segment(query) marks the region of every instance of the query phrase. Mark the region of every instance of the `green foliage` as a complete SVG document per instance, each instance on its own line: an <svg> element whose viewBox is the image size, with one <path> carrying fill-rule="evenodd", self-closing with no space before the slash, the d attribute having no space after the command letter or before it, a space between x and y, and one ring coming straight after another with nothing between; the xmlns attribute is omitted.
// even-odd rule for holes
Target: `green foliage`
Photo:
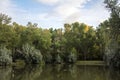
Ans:
<svg viewBox="0 0 120 80"><path fill-rule="evenodd" d="M60 55L61 54L57 54L55 57L55 63L59 63L57 64L62 63L62 59Z"/></svg>
<svg viewBox="0 0 120 80"><path fill-rule="evenodd" d="M106 8L108 8L110 10L111 14L110 19L109 17L109 22L110 26L108 27L110 27L111 37L117 40L120 36L119 37L120 31L120 22L119 24L120 20L120 5L119 7L120 2L117 0L105 0Z"/></svg>
<svg viewBox="0 0 120 80"><path fill-rule="evenodd" d="M52 63L53 59L52 55L49 53L45 55L44 58L45 63Z"/></svg>
<svg viewBox="0 0 120 80"><path fill-rule="evenodd" d="M83 23L74 22L76 23L74 23L70 25L66 24L65 27L66 32L64 34L64 39L63 37L64 43L63 41L64 46L63 47L67 50L64 50L66 54L67 53L72 53L69 51L73 48L77 49L76 50L76 53L77 57L79 60L84 59L89 59L87 60L94 59L100 59L95 57L94 56L92 56L98 54L97 56L101 57L99 55L98 53L100 51L95 51L94 53L94 50L99 50L95 48L99 48L97 47L92 47L95 45L99 46L97 43L96 32L92 27L87 25ZM92 55L90 54L94 54Z"/></svg>
<svg viewBox="0 0 120 80"><path fill-rule="evenodd" d="M41 31L41 35L38 37L40 38L38 42L38 45L36 47L41 50L41 52L43 53L43 57L45 52L46 54L50 49L51 43L52 45L51 40L51 34L49 30L45 29Z"/></svg>
<svg viewBox="0 0 120 80"><path fill-rule="evenodd" d="M9 50L5 47L1 47L0 50L0 65L8 65L12 64L12 54L11 50Z"/></svg>
<svg viewBox="0 0 120 80"><path fill-rule="evenodd" d="M67 58L68 62L67 60L68 63L73 63L77 61L77 54L76 56L77 53L75 48L72 48L71 52L68 54L68 60Z"/></svg>
<svg viewBox="0 0 120 80"><path fill-rule="evenodd" d="M109 64L113 67L115 68L119 68L120 66L120 47L116 52L115 54L111 59Z"/></svg>
<svg viewBox="0 0 120 80"><path fill-rule="evenodd" d="M91 26L89 26L83 23L76 22L71 24L67 24L67 22L64 26L64 29L43 29L38 27L37 23L35 23L27 22L29 23L25 26L19 25L18 23L14 22L12 24L8 24L11 22L11 18L4 14L1 14L0 17L0 45L4 45L5 46L9 49L11 49L12 53L13 61L15 61L17 59L24 59L26 63L40 63L44 60L47 63L62 63L63 61L66 62L73 63L77 60L102 60L103 58L103 54L106 50L107 48L105 47L108 47L113 39L114 39L119 42L120 42L119 39L119 23L118 23L120 20L118 17L118 15L112 14L111 13L111 18L100 24L100 26L96 29L95 29ZM117 30L117 31L114 30L118 29ZM107 29L109 28L110 30Z"/></svg>
<svg viewBox="0 0 120 80"><path fill-rule="evenodd" d="M25 60L26 63L31 63L35 64L42 63L42 55L40 51L36 49L32 46L28 45L30 44L25 44L24 46L23 44L22 50Z"/></svg>
<svg viewBox="0 0 120 80"><path fill-rule="evenodd" d="M0 14L0 24L9 24L11 22L11 18L9 17L7 17L9 16L1 13Z"/></svg>
<svg viewBox="0 0 120 80"><path fill-rule="evenodd" d="M109 66L111 66L119 68L120 66L119 60L120 62L119 55L119 51L120 43L119 45L120 35L120 8L119 4L120 2L117 0L105 0L106 8L107 8L111 11L111 15L108 21L109 25L108 24L109 28L109 33L107 33L108 35L109 40L107 41L105 47L106 47L105 49L106 53L105 51L106 59L106 60Z"/></svg>

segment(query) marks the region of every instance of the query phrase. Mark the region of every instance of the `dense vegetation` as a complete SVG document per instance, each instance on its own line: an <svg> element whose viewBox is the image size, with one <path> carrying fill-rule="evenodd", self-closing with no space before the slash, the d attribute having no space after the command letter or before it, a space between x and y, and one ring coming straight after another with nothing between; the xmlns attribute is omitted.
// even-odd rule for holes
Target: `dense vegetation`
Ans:
<svg viewBox="0 0 120 80"><path fill-rule="evenodd" d="M58 63L65 62L72 63L76 61L77 59L80 60L86 59L87 60L91 60L96 59L101 60L103 56L103 54L100 50L99 44L97 36L98 36L96 31L94 28L83 23L80 23L76 22L72 24L65 24L64 26L64 30L60 29L43 29L39 27L37 27L37 24L33 24L30 22L28 22L27 26L23 26L18 24L15 22L14 22L11 24L7 23L12 21L11 20L7 15L3 14L1 14L0 35L0 44L1 46L5 46L8 49L12 50L12 58L14 62L17 59L21 59L26 61L26 63L30 62L34 63L38 63L39 61L43 60L47 63ZM35 59L32 59L33 58ZM35 61L32 61L33 60Z"/></svg>
<svg viewBox="0 0 120 80"><path fill-rule="evenodd" d="M117 0L105 0L106 7L110 9L111 13L111 17L107 20L100 24L96 29L93 27L86 24L77 22L70 24L64 24L64 29L60 28L61 29L52 29L54 28L47 29L43 29L40 27L35 23L27 22L29 23L25 26L21 25L15 22L11 23L11 18L7 15L1 13L0 16L0 47L1 45L0 52L0 61L6 63L4 64L8 64L4 61L10 60L9 61L10 64L12 60L14 62L18 59L24 60L27 64L30 63L40 63L43 61L46 63L61 63L65 62L69 63L73 63L77 60L101 60L105 59L108 63L109 65L113 65L120 66L120 60L118 56L120 56L120 45L119 47L120 41L120 14L118 10L120 10ZM113 62L112 64L110 63Z"/></svg>
<svg viewBox="0 0 120 80"><path fill-rule="evenodd" d="M105 0L106 8L108 8L109 9L111 13L109 14L111 15L110 18L106 21L107 22L102 25L110 27L109 28L109 30L107 34L107 36L108 34L107 39L109 39L106 43L105 41L106 46L105 44L105 50L106 60L108 64L109 65L113 67L119 68L120 66L120 1L118 0Z"/></svg>

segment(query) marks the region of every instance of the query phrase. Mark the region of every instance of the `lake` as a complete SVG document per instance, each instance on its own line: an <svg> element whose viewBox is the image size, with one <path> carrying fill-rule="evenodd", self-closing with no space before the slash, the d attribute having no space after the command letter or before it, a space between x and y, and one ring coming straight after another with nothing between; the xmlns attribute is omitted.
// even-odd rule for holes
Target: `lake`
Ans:
<svg viewBox="0 0 120 80"><path fill-rule="evenodd" d="M85 66L71 65L52 65L48 64L50 65L40 66L36 65L32 66L27 66L22 68L12 67L0 67L0 80L120 80L120 75L119 71L111 70L108 68L104 66L87 66L83 65Z"/></svg>

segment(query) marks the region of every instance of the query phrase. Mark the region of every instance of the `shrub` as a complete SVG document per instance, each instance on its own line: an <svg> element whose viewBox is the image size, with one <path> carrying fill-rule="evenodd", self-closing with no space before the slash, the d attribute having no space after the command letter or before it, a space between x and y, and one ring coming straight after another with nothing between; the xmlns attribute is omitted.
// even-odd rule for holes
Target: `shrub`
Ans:
<svg viewBox="0 0 120 80"><path fill-rule="evenodd" d="M60 55L61 54L57 54L55 57L55 63L59 63L58 64L62 63L62 59Z"/></svg>
<svg viewBox="0 0 120 80"><path fill-rule="evenodd" d="M22 50L24 58L26 63L31 63L35 64L42 63L42 55L40 51L40 50L35 49L35 47L28 45L30 44L25 44L24 46L23 44Z"/></svg>
<svg viewBox="0 0 120 80"><path fill-rule="evenodd" d="M0 65L8 65L12 64L12 51L7 49L8 48L2 47L0 49Z"/></svg>
<svg viewBox="0 0 120 80"><path fill-rule="evenodd" d="M45 63L52 63L52 59L53 61L52 56L50 53L46 54L44 57Z"/></svg>
<svg viewBox="0 0 120 80"><path fill-rule="evenodd" d="M75 48L72 48L71 52L69 53L67 61L68 63L72 63L76 62L77 58L76 53L77 53Z"/></svg>
<svg viewBox="0 0 120 80"><path fill-rule="evenodd" d="M118 68L119 70L120 66L120 49L118 49L115 54L114 56L110 61L110 65L115 68Z"/></svg>
<svg viewBox="0 0 120 80"><path fill-rule="evenodd" d="M120 68L120 45L116 42L118 41L113 40L112 39L106 48L105 59L107 63L107 65L111 67Z"/></svg>

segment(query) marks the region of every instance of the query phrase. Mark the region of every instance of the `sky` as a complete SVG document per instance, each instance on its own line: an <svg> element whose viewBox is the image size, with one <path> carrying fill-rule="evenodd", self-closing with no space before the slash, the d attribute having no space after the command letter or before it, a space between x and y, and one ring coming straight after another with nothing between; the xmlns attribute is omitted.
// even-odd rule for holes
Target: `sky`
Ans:
<svg viewBox="0 0 120 80"><path fill-rule="evenodd" d="M13 22L16 22L22 25L25 25L29 22L36 23L38 23L38 26L44 28L52 28L50 27L57 28L63 28L65 23L69 23L70 24L76 22L84 23L89 25L92 26L97 27L100 23L109 18L109 13L107 9L106 9L104 4L104 0L0 0L0 13L6 14L7 15L11 17Z"/></svg>

